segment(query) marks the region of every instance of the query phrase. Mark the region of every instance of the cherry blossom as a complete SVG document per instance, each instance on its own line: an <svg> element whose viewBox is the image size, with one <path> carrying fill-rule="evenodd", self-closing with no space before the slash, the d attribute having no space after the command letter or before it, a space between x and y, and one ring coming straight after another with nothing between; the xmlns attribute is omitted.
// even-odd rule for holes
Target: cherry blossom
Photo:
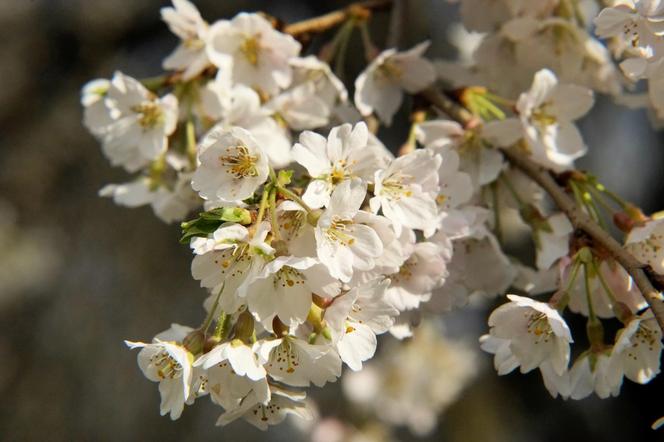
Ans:
<svg viewBox="0 0 664 442"><path fill-rule="evenodd" d="M214 130L207 135L200 144L198 154L200 165L192 177L192 187L205 199L213 199L217 198L228 201L241 200L250 197L266 179L268 174L268 159L250 132L239 127L233 127L229 132L222 129Z"/></svg>
<svg viewBox="0 0 664 442"><path fill-rule="evenodd" d="M423 90L435 80L435 71L432 64L422 56L429 46L429 42L424 42L405 52L399 52L395 49L386 50L377 56L355 82L355 104L364 117L375 112L385 124L390 125L394 115L402 103L404 90L411 94Z"/></svg>
<svg viewBox="0 0 664 442"><path fill-rule="evenodd" d="M281 88L285 88L289 86L292 80L292 69L289 62L292 57L296 57L300 51L300 44L290 36L281 33L275 30L269 22L259 14L240 13L230 21L219 21L212 25L209 31L209 43L207 47L207 53L211 61L221 68L228 67L231 60L232 78L234 82L257 88L269 94L274 94Z"/></svg>

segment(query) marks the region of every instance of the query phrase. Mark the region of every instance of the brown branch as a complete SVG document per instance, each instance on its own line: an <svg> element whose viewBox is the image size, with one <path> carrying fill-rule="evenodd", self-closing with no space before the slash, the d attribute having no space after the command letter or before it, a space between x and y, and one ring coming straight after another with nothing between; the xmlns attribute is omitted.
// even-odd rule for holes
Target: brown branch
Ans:
<svg viewBox="0 0 664 442"><path fill-rule="evenodd" d="M551 172L532 161L522 150L513 147L501 149L505 156L512 165L520 170L541 186L550 196L559 209L565 213L574 227L585 232L599 245L603 247L630 275L642 293L649 305L660 327L664 332L664 302L661 298L659 291L655 288L658 282L654 280L653 275L649 275L647 266L640 262L606 231L597 224L585 213L556 181ZM471 127L477 124L478 120L472 114L445 95L433 90L428 90L421 94L435 106L455 120L466 127Z"/></svg>
<svg viewBox="0 0 664 442"><path fill-rule="evenodd" d="M287 25L281 31L295 37L313 33L321 33L342 23L348 19L354 17L361 16L368 11L375 11L389 8L392 4L392 0L368 0L366 1L356 2L341 10L333 11L327 14Z"/></svg>

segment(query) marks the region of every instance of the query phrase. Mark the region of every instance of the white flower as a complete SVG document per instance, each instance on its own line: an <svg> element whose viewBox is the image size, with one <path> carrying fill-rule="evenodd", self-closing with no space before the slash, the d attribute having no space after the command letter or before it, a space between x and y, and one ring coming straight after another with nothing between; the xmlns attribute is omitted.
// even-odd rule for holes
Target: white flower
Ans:
<svg viewBox="0 0 664 442"><path fill-rule="evenodd" d="M216 425L225 425L241 417L254 426L262 430L267 430L269 425L275 425L281 423L290 413L303 419L312 419L312 413L304 402L305 394L288 391L275 386L271 385L271 398L269 402L264 404L250 397L245 400L235 409L228 410L219 417Z"/></svg>
<svg viewBox="0 0 664 442"><path fill-rule="evenodd" d="M438 173L440 189L436 198L439 208L444 211L448 211L468 202L472 197L474 192L474 188L470 174L459 171L460 159L456 151L451 149L443 149L441 152L442 159Z"/></svg>
<svg viewBox="0 0 664 442"><path fill-rule="evenodd" d="M322 207L327 205L332 191L341 183L356 177L367 181L371 181L376 170L380 168L385 164L386 157L378 144L372 143L366 124L362 122L353 126L346 124L333 128L328 135L327 139L317 133L306 131L301 134L299 142L293 146L292 155L297 162L306 168L309 175L313 178L303 196L305 203L314 208Z"/></svg>
<svg viewBox="0 0 664 442"><path fill-rule="evenodd" d="M577 359L569 372L570 394L568 396L575 400L579 400L584 398L595 392L599 398L605 399L611 396L616 396L619 394L623 378L622 372L619 372L613 369L609 354L605 352L586 352Z"/></svg>
<svg viewBox="0 0 664 442"><path fill-rule="evenodd" d="M201 141L198 156L200 163L192 178L192 187L205 199L219 199L229 201L235 201L245 199L251 196L260 185L264 183L268 175L269 169L267 157L254 138L248 131L239 127L234 127L227 131L220 128L212 131Z"/></svg>
<svg viewBox="0 0 664 442"><path fill-rule="evenodd" d="M328 382L334 382L341 374L341 359L335 350L328 345L314 345L294 336L287 335L282 338L266 341L262 345L258 351L270 377L287 385L305 387L311 384L321 387Z"/></svg>
<svg viewBox="0 0 664 442"><path fill-rule="evenodd" d="M456 340L446 338L432 321L424 321L415 331L412 339L405 342L400 342L393 339L380 344L385 346L375 360L367 364L362 371L345 373L342 386L345 394L353 403L373 412L382 420L394 425L407 425L411 432L420 436L430 434L435 428L443 411L455 401L477 372L476 355L471 347Z"/></svg>
<svg viewBox="0 0 664 442"><path fill-rule="evenodd" d="M345 103L348 98L348 93L344 84L332 71L329 65L316 57L311 55L303 58L298 57L290 59L290 63L293 68L293 86L308 84L312 84L318 98L322 100L330 110L334 109L335 105L339 102Z"/></svg>
<svg viewBox="0 0 664 442"><path fill-rule="evenodd" d="M537 251L537 255L536 264L538 268L544 270L549 268L560 258L567 255L569 251L569 238L574 229L567 217L564 213L557 213L547 218L544 225L536 224L533 232Z"/></svg>
<svg viewBox="0 0 664 442"><path fill-rule="evenodd" d="M445 197L442 205L448 207L455 207L469 200L475 190L494 181L504 168L504 161L502 156L496 149L488 147L483 138L481 126L471 129L464 129L458 122L446 120L431 120L416 124L416 131L417 140L426 147L443 156L440 173L441 195ZM470 184L466 175L470 178Z"/></svg>
<svg viewBox="0 0 664 442"><path fill-rule="evenodd" d="M168 136L174 132L177 123L178 103L176 97L171 94L158 98L151 93L138 81L117 71L112 80L106 98L106 104L114 121L104 129L103 150L113 165L120 165L130 172L135 172L157 158L166 151L168 143Z"/></svg>
<svg viewBox="0 0 664 442"><path fill-rule="evenodd" d="M356 371L362 369L362 362L372 357L375 352L377 341L376 334L386 333L393 324L393 317L398 315L398 311L386 300L385 293L390 281L376 279L364 285L354 288L346 294L335 298L331 306L326 309L324 319L329 324L332 334L332 339L335 343L340 357L352 370Z"/></svg>
<svg viewBox="0 0 664 442"><path fill-rule="evenodd" d="M561 84L550 70L543 69L536 74L530 91L522 94L516 105L521 119L512 118L487 124L485 131L486 136L501 146L509 146L522 138L524 147L536 162L559 172L570 168L574 160L584 155L587 149L573 121L587 113L593 104L592 91L580 86Z"/></svg>
<svg viewBox="0 0 664 442"><path fill-rule="evenodd" d="M392 222L384 216L379 215L375 215L369 212L360 211L356 216L356 221L368 226L372 228L377 234L383 246L383 253L375 259L375 267L367 271L356 271L349 285L353 287L357 285L361 282L366 282L382 276L398 272L401 266L412 252L412 248L416 240L416 236L414 231L407 228L402 228L399 236L396 235Z"/></svg>
<svg viewBox="0 0 664 442"><path fill-rule="evenodd" d="M515 356L511 350L511 340L500 338L487 334L481 336L479 340L481 349L489 353L494 354L494 367L499 375L504 375L511 372L520 365L519 361Z"/></svg>
<svg viewBox="0 0 664 442"><path fill-rule="evenodd" d="M139 342L124 341L131 348L142 348L137 357L139 366L146 377L153 382L159 382L159 389L161 396L161 416L169 413L172 420L178 419L183 411L184 405L189 396L192 379L192 368L193 356L188 350L178 343L193 329L175 324L173 324L170 329L157 335L151 344Z"/></svg>
<svg viewBox="0 0 664 442"><path fill-rule="evenodd" d="M615 316L614 309L614 300L634 313L644 308L647 304L640 291L630 276L621 265L611 260L602 260L598 267L599 273L598 275L591 266L589 277L590 300L596 315L601 318L610 318ZM570 287L568 308L572 311L589 317L588 298L585 285L585 269L580 267L575 283ZM570 260L563 258L560 264L560 287L568 287L573 273L573 267Z"/></svg>
<svg viewBox="0 0 664 442"><path fill-rule="evenodd" d="M263 366L259 361L256 352L258 348L258 344L249 346L239 339L235 339L229 342L225 342L218 345L208 352L200 357L194 362L194 366L199 366L204 369L208 369L225 361L228 361L234 373L240 376L245 376L254 381L259 380L266 377L266 371Z"/></svg>
<svg viewBox="0 0 664 442"><path fill-rule="evenodd" d="M236 373L232 367L229 359L224 359L214 364L210 364L205 369L201 363L193 368L199 375L193 386L197 386L202 393L209 393L212 401L228 410L235 409L246 401L267 404L271 398L267 377L264 376L254 380L247 376ZM242 355L247 357L247 364L251 365L252 356L242 348L234 358L238 364L238 356ZM214 357L218 359L219 354Z"/></svg>
<svg viewBox="0 0 664 442"><path fill-rule="evenodd" d="M481 32L488 32L493 31L499 26L513 17L520 17L525 16L539 18L546 17L553 13L558 4L558 0L461 0L460 12L462 17L463 23L468 29Z"/></svg>
<svg viewBox="0 0 664 442"><path fill-rule="evenodd" d="M208 24L203 20L194 4L187 0L172 0L174 8L166 7L161 9L161 17L167 24L170 30L182 40L179 46L163 62L163 68L169 70L184 70L182 80L187 81L197 76L211 64L205 50L208 31Z"/></svg>
<svg viewBox="0 0 664 442"><path fill-rule="evenodd" d="M611 353L612 363L618 365L617 369L623 372L626 377L634 382L641 384L647 383L660 373L660 358L662 350L662 333L656 322L651 310L648 310L640 316L633 317L627 325L617 333L614 346Z"/></svg>
<svg viewBox="0 0 664 442"><path fill-rule="evenodd" d="M401 226L423 230L427 229L436 219L438 212L435 198L439 190L438 181L438 170L442 161L441 157L428 150L418 149L406 155L397 158L391 162L387 169L376 171L374 182L374 196L370 201L371 210L376 214L381 208L384 215L393 222L397 235L401 234Z"/></svg>
<svg viewBox="0 0 664 442"><path fill-rule="evenodd" d="M287 165L291 162L290 152L291 148L290 134L272 116L272 111L266 107L261 105L261 100L257 92L247 86L239 84L232 87L221 75L217 75L216 79L207 83L206 87L201 89L201 107L204 117L216 121L215 129L222 128L228 130L237 125L250 132L269 159L272 166L278 169Z"/></svg>
<svg viewBox="0 0 664 442"><path fill-rule="evenodd" d="M192 262L191 271L194 279L199 280L202 287L210 288L212 292L205 305L212 303L221 290L219 306L222 310L229 314L237 311L246 300L239 296L238 289L245 281L260 271L265 263L265 256L273 255L274 249L264 242L269 230L269 224L263 221L251 238L247 229L243 226L235 224L222 225L210 238L195 238L191 244L196 254Z"/></svg>
<svg viewBox="0 0 664 442"><path fill-rule="evenodd" d="M424 42L405 52L399 52L395 49L389 49L380 53L357 78L355 84L355 104L362 115L366 116L370 115L375 111L379 117L386 125L390 125L394 115L402 103L404 90L412 95L424 89L434 82L436 76L434 66L422 56L429 46L429 42Z"/></svg>
<svg viewBox="0 0 664 442"><path fill-rule="evenodd" d="M545 362L549 362L556 373L561 374L566 370L570 356L570 343L573 342L569 328L564 320L557 311L547 304L527 298L514 295L508 295L510 302L494 310L489 318L490 336L509 341L509 351L521 367L521 372L525 373L540 366ZM500 357L506 361L510 361L509 354L505 351L504 344L497 347L496 358ZM494 351L496 347L487 347L487 351ZM510 362L509 367L514 364Z"/></svg>
<svg viewBox="0 0 664 442"><path fill-rule="evenodd" d="M631 4L623 2L612 7L603 8L594 20L596 27L595 32L600 38L621 37L630 51L636 51L637 55L648 58L655 56L661 57L664 46L661 37L664 33L664 3L658 0L637 0Z"/></svg>
<svg viewBox="0 0 664 442"><path fill-rule="evenodd" d="M331 110L322 99L318 97L314 84L310 83L305 83L288 90L273 98L265 107L281 117L291 129L298 131L322 127L328 124Z"/></svg>
<svg viewBox="0 0 664 442"><path fill-rule="evenodd" d="M453 241L453 252L447 267L449 274L443 286L435 292L429 304L436 311L448 311L455 307L466 305L471 297L492 297L504 293L508 288L516 276L516 270L508 258L502 251L494 236L487 232L480 238L469 238ZM429 240L436 243L440 239L448 241L444 234L441 239L436 235ZM468 269L482 269L481 272L468 272ZM462 223L466 227L466 220Z"/></svg>
<svg viewBox="0 0 664 442"><path fill-rule="evenodd" d="M371 270L375 264L375 260L383 253L383 245L374 229L355 220L366 194L366 185L357 179L343 181L337 188L330 199L328 207L319 218L314 232L317 246L317 255L321 262L327 266L331 275L345 282L349 281L353 275L354 269L365 270Z"/></svg>
<svg viewBox="0 0 664 442"><path fill-rule="evenodd" d="M637 259L646 264L651 266L653 270L660 274L664 274L664 218L647 221L644 225L633 228L627 236L625 243L627 247Z"/></svg>
<svg viewBox="0 0 664 442"><path fill-rule="evenodd" d="M548 68L557 73L563 81L583 85L603 93L618 94L621 90L621 84L618 72L606 47L589 35L587 31L572 21L559 17L540 19L529 17L517 17L503 24L499 31L486 36L474 54L476 64L472 66L471 75L464 73L456 84L463 86L482 84L504 97L516 97L532 80L532 75L541 69Z"/></svg>
<svg viewBox="0 0 664 442"><path fill-rule="evenodd" d="M116 204L132 208L150 204L156 215L166 223L183 220L189 212L200 204L200 200L190 187L190 175L181 174L178 178L172 191L162 184L155 189L150 178L142 177L134 181L122 184L110 184L105 186L99 191L99 195L105 197L112 197Z"/></svg>
<svg viewBox="0 0 664 442"><path fill-rule="evenodd" d="M556 373L550 362L544 362L539 368L544 385L553 398L557 398L560 394L562 398L566 399L570 397L572 385L570 384L571 380L569 371L566 371L561 374Z"/></svg>
<svg viewBox="0 0 664 442"><path fill-rule="evenodd" d="M271 95L276 93L281 88L287 88L292 80L292 69L289 63L290 59L298 55L300 51L300 44L290 36L276 31L268 21L258 14L240 13L229 21L219 21L210 28L208 51L208 55L213 63L223 68L232 60L232 79L234 83L240 83L263 91Z"/></svg>
<svg viewBox="0 0 664 442"><path fill-rule="evenodd" d="M89 131L97 137L102 137L106 130L113 120L111 115L105 103L105 98L111 85L110 81L105 79L96 79L85 84L81 92L81 104L84 108L84 124Z"/></svg>
<svg viewBox="0 0 664 442"><path fill-rule="evenodd" d="M441 255L438 245L428 242L419 242L414 245L411 255L401 266L398 273L389 275L391 283L386 293L387 299L400 311L418 308L421 302L426 302L431 298L431 294L434 289L442 285L447 274L445 258Z"/></svg>
<svg viewBox="0 0 664 442"><path fill-rule="evenodd" d="M312 293L325 297L333 297L337 295L340 289L340 283L331 277L325 268L315 258L301 258L290 256L280 256L265 265L260 273L249 279L239 288L238 295L247 299L249 309L268 331L272 331L272 321L276 315L288 327L296 326L305 322L312 303Z"/></svg>

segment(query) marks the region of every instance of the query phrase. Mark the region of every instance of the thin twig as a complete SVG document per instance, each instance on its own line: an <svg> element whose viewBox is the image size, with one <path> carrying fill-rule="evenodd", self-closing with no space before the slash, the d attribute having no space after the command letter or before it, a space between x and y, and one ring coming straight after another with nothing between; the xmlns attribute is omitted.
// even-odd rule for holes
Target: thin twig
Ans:
<svg viewBox="0 0 664 442"><path fill-rule="evenodd" d="M541 186L550 196L559 209L565 213L574 227L585 232L599 245L605 249L630 275L648 303L660 327L664 332L664 303L659 292L655 287L657 282L647 266L640 262L606 231L589 217L585 212L578 207L574 201L556 181L550 171L533 162L521 149L510 147L502 150L507 160ZM445 95L430 89L421 94L435 106L455 120L466 127L472 127L479 123L476 117Z"/></svg>
<svg viewBox="0 0 664 442"><path fill-rule="evenodd" d="M393 0L392 10L390 18L389 29L386 42L386 48L399 48L400 44L402 44L404 24L407 18L406 12L407 8L407 0Z"/></svg>
<svg viewBox="0 0 664 442"><path fill-rule="evenodd" d="M327 14L298 22L287 25L282 29L283 32L295 37L306 34L317 33L321 33L342 23L348 19L356 15L359 11L364 10L375 11L385 9L391 6L393 0L366 0L368 1L357 2L352 4L345 9L333 11Z"/></svg>

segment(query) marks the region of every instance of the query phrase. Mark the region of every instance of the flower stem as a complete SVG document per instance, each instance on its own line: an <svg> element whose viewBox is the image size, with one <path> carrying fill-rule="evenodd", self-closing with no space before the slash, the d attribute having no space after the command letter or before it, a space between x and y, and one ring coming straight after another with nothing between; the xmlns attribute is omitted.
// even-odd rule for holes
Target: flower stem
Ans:
<svg viewBox="0 0 664 442"><path fill-rule="evenodd" d="M281 239L280 235L280 231L277 218L276 211L276 200L277 188L272 188L269 193L269 202L268 206L269 210L270 218L271 229L273 238L277 241Z"/></svg>
<svg viewBox="0 0 664 442"><path fill-rule="evenodd" d="M228 330L228 324L232 318L223 311L221 311L218 317L214 333L214 337L218 339L223 339L226 337Z"/></svg>
<svg viewBox="0 0 664 442"><path fill-rule="evenodd" d="M224 284L223 283L216 297L212 307L208 313L205 319L200 328L203 332L206 332L210 325L212 321L215 312L219 304L220 298L224 288Z"/></svg>
<svg viewBox="0 0 664 442"><path fill-rule="evenodd" d="M271 187L270 185L266 185L263 190L261 200L257 217L256 222L257 225L260 224L264 217L265 211L267 207L268 203L268 199Z"/></svg>
<svg viewBox="0 0 664 442"><path fill-rule="evenodd" d="M566 286L562 292L556 292L549 301L550 304L556 307L557 310L562 312L566 307L569 301L570 295L570 291L577 279L579 270L581 266L581 261L577 258L575 258L570 278L567 282Z"/></svg>
<svg viewBox="0 0 664 442"><path fill-rule="evenodd" d="M594 308L591 297L590 283L589 266L586 262L583 263L584 271L584 286L586 294L589 316L590 321L593 323L598 321Z"/></svg>
<svg viewBox="0 0 664 442"><path fill-rule="evenodd" d="M297 203L302 207L310 214L314 214L314 210L307 205L302 199L302 198L290 190L282 186L278 186L277 189L283 196Z"/></svg>
<svg viewBox="0 0 664 442"><path fill-rule="evenodd" d="M192 118L189 118L186 123L186 133L187 145L186 150L190 165L194 169L196 168L197 158L197 147L194 122Z"/></svg>

